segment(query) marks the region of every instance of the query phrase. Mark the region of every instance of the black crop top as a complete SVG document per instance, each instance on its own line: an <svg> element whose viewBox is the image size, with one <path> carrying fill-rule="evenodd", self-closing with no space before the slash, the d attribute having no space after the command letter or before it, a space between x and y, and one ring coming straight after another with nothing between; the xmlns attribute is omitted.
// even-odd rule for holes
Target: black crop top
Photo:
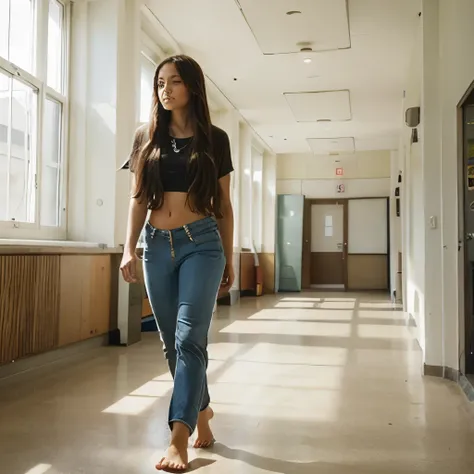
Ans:
<svg viewBox="0 0 474 474"><path fill-rule="evenodd" d="M161 151L160 160L160 174L164 192L188 192L190 186L194 177L188 171L188 165L190 154L192 138L176 139L171 139L171 143ZM226 132L216 126L212 126L213 157L216 163L218 180L234 170L231 155L230 144L228 136ZM132 150L126 162L122 165L120 169L129 169L134 172L137 158L142 147L145 144L148 137L148 125L143 125L136 130Z"/></svg>

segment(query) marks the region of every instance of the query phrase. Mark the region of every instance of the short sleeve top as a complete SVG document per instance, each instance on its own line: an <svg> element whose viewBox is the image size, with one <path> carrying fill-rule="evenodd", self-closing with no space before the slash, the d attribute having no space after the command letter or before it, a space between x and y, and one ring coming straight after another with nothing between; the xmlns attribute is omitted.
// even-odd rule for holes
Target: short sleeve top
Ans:
<svg viewBox="0 0 474 474"><path fill-rule="evenodd" d="M182 139L172 139L172 145L166 147L161 151L160 160L160 174L164 192L188 192L190 186L194 177L188 171L188 164L190 156L192 138L186 138ZM216 126L212 126L212 134L213 156L216 164L217 172L217 180L234 171L230 147L230 141L226 132ZM121 167L121 169L129 169L134 173L136 169L136 162L142 148L145 144L148 138L148 129L146 124L137 129L134 139L131 152L127 160Z"/></svg>

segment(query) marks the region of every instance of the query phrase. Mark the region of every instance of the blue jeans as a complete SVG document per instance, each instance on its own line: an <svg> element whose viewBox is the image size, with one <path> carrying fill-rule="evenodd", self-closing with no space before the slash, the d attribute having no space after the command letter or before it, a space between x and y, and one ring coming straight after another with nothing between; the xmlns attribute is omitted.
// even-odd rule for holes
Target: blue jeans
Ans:
<svg viewBox="0 0 474 474"><path fill-rule="evenodd" d="M150 223L146 224L144 255L144 274L147 293L159 330L169 368L174 380L174 386L169 413L169 424L178 421L188 426L191 435L195 429L199 412L207 408L210 402L206 373L208 363L207 344L208 333L219 288L223 276L225 261L222 243L215 219L209 217L170 231L156 229Z"/></svg>

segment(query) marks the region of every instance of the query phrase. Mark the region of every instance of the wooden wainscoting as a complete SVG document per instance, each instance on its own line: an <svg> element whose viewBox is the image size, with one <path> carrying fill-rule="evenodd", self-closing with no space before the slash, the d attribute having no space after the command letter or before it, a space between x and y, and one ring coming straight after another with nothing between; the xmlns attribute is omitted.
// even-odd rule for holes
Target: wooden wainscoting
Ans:
<svg viewBox="0 0 474 474"><path fill-rule="evenodd" d="M348 257L348 290L388 290L389 286L388 255L374 255L350 254Z"/></svg>
<svg viewBox="0 0 474 474"><path fill-rule="evenodd" d="M56 347L58 340L58 326L60 299L59 290L60 264L60 257L55 255L35 256L0 256L0 364L10 362L29 355L46 351Z"/></svg>
<svg viewBox="0 0 474 474"><path fill-rule="evenodd" d="M35 354L41 353L96 336L105 334L116 327L111 312L111 254L99 255L0 255L0 365Z"/></svg>
<svg viewBox="0 0 474 474"><path fill-rule="evenodd" d="M263 276L263 294L273 294L275 291L275 253L259 253L259 263L262 268Z"/></svg>
<svg viewBox="0 0 474 474"><path fill-rule="evenodd" d="M73 256L61 256L61 270L60 289L61 299L59 325L59 347L68 344L106 333L110 327L111 277L111 263L109 255L84 256Z"/></svg>
<svg viewBox="0 0 474 474"><path fill-rule="evenodd" d="M242 252L240 260L240 291L243 292L247 291L250 292L255 292L256 288L255 260L254 254L250 252Z"/></svg>

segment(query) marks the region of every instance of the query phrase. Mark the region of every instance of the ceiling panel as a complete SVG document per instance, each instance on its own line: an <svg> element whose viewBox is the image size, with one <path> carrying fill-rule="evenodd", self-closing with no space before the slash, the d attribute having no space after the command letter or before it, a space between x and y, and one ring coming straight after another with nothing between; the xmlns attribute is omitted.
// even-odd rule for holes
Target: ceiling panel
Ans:
<svg viewBox="0 0 474 474"><path fill-rule="evenodd" d="M307 138L355 137L356 150L397 149L400 132L400 109L401 93L406 86L406 74L410 60L415 61L421 44L421 21L414 6L420 0L349 0L351 32L350 48L341 51L312 55L312 63L304 63L302 54L262 54L262 44L257 41L236 0L175 0L168 2L157 0L142 0L156 16L155 34L166 39L159 45L166 50L169 44L179 45L178 49L194 57L224 97L222 108L235 107L247 122L275 153L308 153L310 149ZM341 2L334 0L304 2L296 0L239 0L249 23L253 23L254 14L265 21L259 27L277 41L283 40L283 49L290 44L293 49L297 41L315 41L321 31L338 31L339 19L328 18ZM284 96L284 92L337 91L350 89L350 103L342 114L337 100L330 96L331 102L323 109L309 101L306 113L308 121L296 121L294 112L288 103L295 98ZM301 10L304 16L307 8L312 12L310 26L298 24L304 19L286 15L286 10ZM316 122L325 118L333 119L332 123ZM281 50L270 43L270 51ZM302 96L303 102L313 100L308 96ZM279 20L275 21L276 11L281 12ZM321 112L331 112L328 118Z"/></svg>
<svg viewBox="0 0 474 474"><path fill-rule="evenodd" d="M269 55L294 53L300 51L301 47L308 46L314 51L327 51L350 48L351 45L347 5L347 0L298 0L289 2L288 0L236 0L240 7L243 15L257 42L263 53ZM297 14L287 15L289 11L302 12Z"/></svg>
<svg viewBox="0 0 474 474"><path fill-rule="evenodd" d="M333 154L351 154L355 153L355 142L354 137L341 137L339 138L311 138L307 139L309 145L314 154L322 155Z"/></svg>
<svg viewBox="0 0 474 474"><path fill-rule="evenodd" d="M314 92L284 93L287 102L292 111L296 121L301 122L336 121L347 121L352 119L351 115L350 90L343 90L341 91Z"/></svg>

